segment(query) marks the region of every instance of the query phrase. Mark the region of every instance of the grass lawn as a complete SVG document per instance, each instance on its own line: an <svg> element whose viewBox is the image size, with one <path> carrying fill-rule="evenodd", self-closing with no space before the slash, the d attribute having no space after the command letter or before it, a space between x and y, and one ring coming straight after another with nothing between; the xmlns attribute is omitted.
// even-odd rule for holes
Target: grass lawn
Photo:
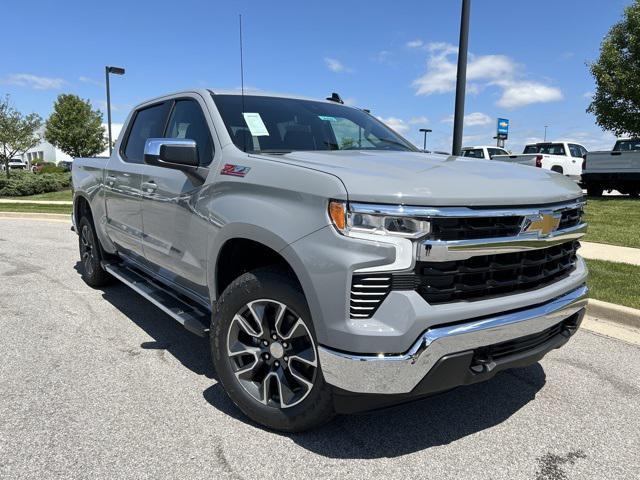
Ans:
<svg viewBox="0 0 640 480"><path fill-rule="evenodd" d="M635 308L640 310L640 267L627 264L610 262L598 260L586 260L590 272L588 283L590 290L589 294L591 298Z"/></svg>
<svg viewBox="0 0 640 480"><path fill-rule="evenodd" d="M589 224L588 232L584 240L586 241L631 247L640 248L640 200L626 197L592 198L590 197L587 202L586 211L586 219Z"/></svg>
<svg viewBox="0 0 640 480"><path fill-rule="evenodd" d="M71 189L66 189L59 191L55 192L51 192L27 196L9 197L1 197L3 198L21 200L35 200L72 201L72 194Z"/></svg>
<svg viewBox="0 0 640 480"><path fill-rule="evenodd" d="M17 212L40 213L48 213L71 214L72 210L72 205L63 205L29 204L30 203L22 204L12 204L0 203L0 216L2 212Z"/></svg>

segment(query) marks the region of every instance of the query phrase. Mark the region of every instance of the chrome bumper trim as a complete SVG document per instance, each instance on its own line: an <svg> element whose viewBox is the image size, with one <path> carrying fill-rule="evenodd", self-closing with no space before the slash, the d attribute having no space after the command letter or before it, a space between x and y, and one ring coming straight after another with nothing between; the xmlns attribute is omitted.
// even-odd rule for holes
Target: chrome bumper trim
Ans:
<svg viewBox="0 0 640 480"><path fill-rule="evenodd" d="M367 355L351 354L335 351L326 347L319 347L319 357L325 380L330 384L350 392L377 394L397 394L411 392L422 379L443 356L511 340L538 333L585 309L587 302L588 288L584 285L545 304L528 309L450 326L431 328L424 333L405 354L390 354Z"/></svg>
<svg viewBox="0 0 640 480"><path fill-rule="evenodd" d="M545 237L540 237L537 233L523 234L513 237L507 237L487 239L460 240L452 241L434 241L428 240L421 243L418 249L418 260L435 262L440 261L446 261L465 260L474 256L519 252L547 248L570 241L577 240L584 236L587 230L587 223L582 223L573 227L555 232Z"/></svg>

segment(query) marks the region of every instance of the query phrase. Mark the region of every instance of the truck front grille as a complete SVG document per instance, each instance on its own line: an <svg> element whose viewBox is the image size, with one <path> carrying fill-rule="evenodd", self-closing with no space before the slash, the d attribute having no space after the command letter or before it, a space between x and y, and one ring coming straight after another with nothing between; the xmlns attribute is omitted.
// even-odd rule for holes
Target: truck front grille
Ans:
<svg viewBox="0 0 640 480"><path fill-rule="evenodd" d="M354 275L352 278L350 301L350 317L356 319L367 319L372 316L391 290L392 284L392 274L382 275L364 275Z"/></svg>
<svg viewBox="0 0 640 480"><path fill-rule="evenodd" d="M464 260L440 262L417 262L415 272L418 293L430 304L464 300L480 300L495 296L519 292L539 288L559 280L569 275L575 269L576 253L580 242L573 241L545 249L474 257Z"/></svg>

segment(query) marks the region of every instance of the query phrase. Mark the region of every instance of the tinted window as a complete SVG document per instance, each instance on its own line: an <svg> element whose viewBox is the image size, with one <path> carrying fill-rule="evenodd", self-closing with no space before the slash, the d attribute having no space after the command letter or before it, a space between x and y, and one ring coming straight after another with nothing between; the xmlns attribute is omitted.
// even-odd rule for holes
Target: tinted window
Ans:
<svg viewBox="0 0 640 480"><path fill-rule="evenodd" d="M569 147L570 153L572 157L581 158L582 156L581 150L579 146L574 144L569 144Z"/></svg>
<svg viewBox="0 0 640 480"><path fill-rule="evenodd" d="M492 157L498 155L507 155L509 154L505 151L501 149L497 148L488 148L488 152L491 158Z"/></svg>
<svg viewBox="0 0 640 480"><path fill-rule="evenodd" d="M133 163L143 163L144 148L146 140L150 138L158 138L163 136L164 126L169 103L165 103L139 110L136 114L131 127L124 152L125 161Z"/></svg>
<svg viewBox="0 0 640 480"><path fill-rule="evenodd" d="M523 153L524 154L530 154L537 153L538 151L538 147L535 145L527 145L524 150Z"/></svg>
<svg viewBox="0 0 640 480"><path fill-rule="evenodd" d="M632 139L634 140L623 140L617 141L614 147L614 151L635 151L640 150L640 140Z"/></svg>
<svg viewBox="0 0 640 480"><path fill-rule="evenodd" d="M463 156L466 157L477 158L481 159L484 158L484 153L482 149L466 149L468 150L463 150Z"/></svg>
<svg viewBox="0 0 640 480"><path fill-rule="evenodd" d="M196 142L199 159L201 165L207 165L212 161L213 153L213 147L209 128L199 104L193 100L178 100L175 105L170 116L165 137L170 138L190 139Z"/></svg>
<svg viewBox="0 0 640 480"><path fill-rule="evenodd" d="M536 153L550 155L557 155L564 156L566 155L564 145L560 143L542 143L534 145L527 145L523 153L526 154L532 154Z"/></svg>
<svg viewBox="0 0 640 480"><path fill-rule="evenodd" d="M327 150L384 150L417 151L416 148L372 116L360 110L333 103L285 98L248 95L244 97L244 111L241 95L212 95L233 143L241 150L270 153L286 153L298 150L304 151Z"/></svg>

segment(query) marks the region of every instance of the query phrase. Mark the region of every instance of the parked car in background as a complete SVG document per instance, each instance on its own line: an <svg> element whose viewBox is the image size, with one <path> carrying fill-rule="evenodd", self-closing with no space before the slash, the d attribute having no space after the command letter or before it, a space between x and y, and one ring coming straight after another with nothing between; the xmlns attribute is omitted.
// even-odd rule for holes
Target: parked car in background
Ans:
<svg viewBox="0 0 640 480"><path fill-rule="evenodd" d="M612 151L588 152L584 160L584 169L582 175L582 183L589 196L601 196L605 190L609 191L616 190L623 194L627 194L635 197L640 196L640 139L619 139L615 144Z"/></svg>
<svg viewBox="0 0 640 480"><path fill-rule="evenodd" d="M491 159L497 155L510 155L509 152L501 148L494 146L476 146L472 147L464 147L462 150L462 157L468 157L482 159Z"/></svg>
<svg viewBox="0 0 640 480"><path fill-rule="evenodd" d="M525 146L523 154L517 155L502 155L494 156L494 159L502 161L537 167L553 171L569 177L578 183L581 177L582 171L583 158L587 151L585 147L579 144L571 142L542 142L544 143L529 144Z"/></svg>
<svg viewBox="0 0 640 480"><path fill-rule="evenodd" d="M65 171L71 171L72 169L72 167L73 161L67 160L63 160L58 163L57 166L61 168Z"/></svg>
<svg viewBox="0 0 640 480"><path fill-rule="evenodd" d="M72 171L74 194L73 223L78 234L82 276L91 287L102 287L115 277L199 336L208 336L218 380L236 406L255 421L277 430L300 431L319 425L337 414L378 408L489 379L502 370L536 363L548 352L565 344L579 327L585 312L587 268L577 252L584 231L582 190L573 182L550 172L496 162L424 153L367 112L331 101L200 89L159 97L138 105L127 119L110 158L77 158ZM478 406L493 401L478 398Z"/></svg>
<svg viewBox="0 0 640 480"><path fill-rule="evenodd" d="M24 170L28 169L26 162L19 158L13 158L8 161L8 166L10 170ZM2 162L2 166L1 167L3 171L7 168L4 162Z"/></svg>

